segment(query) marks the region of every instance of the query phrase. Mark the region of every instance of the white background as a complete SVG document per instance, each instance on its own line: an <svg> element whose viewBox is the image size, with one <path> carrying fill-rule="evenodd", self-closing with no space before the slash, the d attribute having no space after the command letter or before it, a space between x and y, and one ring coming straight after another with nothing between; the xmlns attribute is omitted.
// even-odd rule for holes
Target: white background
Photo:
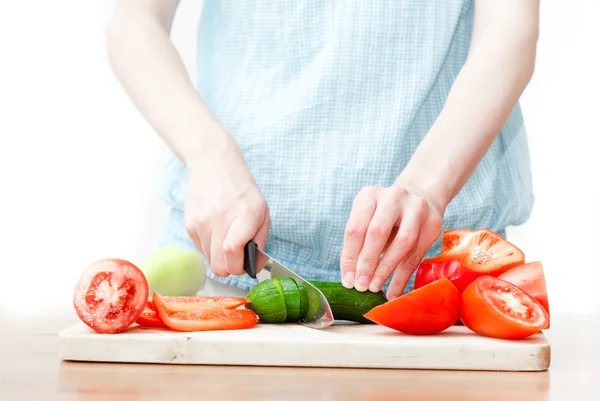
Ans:
<svg viewBox="0 0 600 401"><path fill-rule="evenodd" d="M166 147L136 111L113 76L105 53L104 28L114 2L105 0L0 1L0 270L0 310L23 313L33 313L70 305L73 286L80 272L92 261L106 257L121 257L138 264L151 252L167 209L153 197L154 178L168 155ZM536 73L522 100L530 141L536 199L533 215L526 225L508 230L512 240L524 250L528 259L543 261L553 313L571 312L576 313L600 312L600 264L599 251L600 155L598 144L600 107L600 3L596 0L542 0L540 37ZM191 74L195 67L195 31L202 1L183 1L175 23L173 37Z"/></svg>

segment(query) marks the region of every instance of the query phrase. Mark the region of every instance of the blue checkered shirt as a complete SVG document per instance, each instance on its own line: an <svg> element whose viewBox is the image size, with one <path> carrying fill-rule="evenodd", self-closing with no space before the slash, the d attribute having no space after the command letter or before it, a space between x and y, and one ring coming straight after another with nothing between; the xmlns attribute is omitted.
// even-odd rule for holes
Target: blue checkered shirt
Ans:
<svg viewBox="0 0 600 401"><path fill-rule="evenodd" d="M280 0L276 1L206 0L198 30L197 73L198 91L217 117L239 143L251 171L269 206L272 221L265 251L306 278L340 281L339 261L345 228L355 195L365 186L389 186L397 177L441 111L454 80L466 59L473 27L473 3L465 0ZM527 140L520 109L517 105L499 136L467 183L449 205L443 220L444 230L459 227L477 228L484 227L503 233L507 226L521 224L529 217L533 202ZM163 171L159 181L159 195L171 208L171 213L159 244L173 243L194 248L184 229L182 212L187 186L186 167L174 156ZM257 283L246 275L215 279L246 289ZM439 252L440 240L431 247L427 257Z"/></svg>

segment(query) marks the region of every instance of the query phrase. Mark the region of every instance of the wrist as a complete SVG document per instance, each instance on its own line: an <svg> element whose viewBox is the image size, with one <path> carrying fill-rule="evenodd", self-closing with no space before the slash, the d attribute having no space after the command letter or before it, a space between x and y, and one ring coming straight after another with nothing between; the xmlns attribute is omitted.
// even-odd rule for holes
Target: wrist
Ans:
<svg viewBox="0 0 600 401"><path fill-rule="evenodd" d="M225 160L244 158L235 140L221 126L215 126L204 130L200 133L197 132L188 136L190 140L184 147L182 152L183 162L189 169L194 169L199 168L203 169L216 163Z"/></svg>
<svg viewBox="0 0 600 401"><path fill-rule="evenodd" d="M393 184L403 188L408 192L425 200L439 217L442 218L445 212L446 207L450 201L449 195L443 179L437 179L422 170L413 170L407 166ZM412 172L414 171L419 171L419 175Z"/></svg>

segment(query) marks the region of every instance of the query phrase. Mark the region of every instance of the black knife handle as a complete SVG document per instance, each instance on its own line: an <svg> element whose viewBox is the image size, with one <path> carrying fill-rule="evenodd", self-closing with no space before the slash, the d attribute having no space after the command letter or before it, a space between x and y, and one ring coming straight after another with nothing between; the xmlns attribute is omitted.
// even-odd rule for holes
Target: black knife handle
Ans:
<svg viewBox="0 0 600 401"><path fill-rule="evenodd" d="M256 252L257 244L251 240L246 245L244 251L244 270L250 277L255 278L257 273L256 256Z"/></svg>

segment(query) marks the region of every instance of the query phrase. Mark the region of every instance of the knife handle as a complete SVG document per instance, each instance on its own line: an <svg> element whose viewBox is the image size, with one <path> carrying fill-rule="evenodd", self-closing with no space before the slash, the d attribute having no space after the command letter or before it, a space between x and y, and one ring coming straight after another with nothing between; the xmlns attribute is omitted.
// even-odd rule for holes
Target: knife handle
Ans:
<svg viewBox="0 0 600 401"><path fill-rule="evenodd" d="M244 270L251 278L256 278L257 273L256 256L256 252L257 244L251 240L246 245L244 249Z"/></svg>

